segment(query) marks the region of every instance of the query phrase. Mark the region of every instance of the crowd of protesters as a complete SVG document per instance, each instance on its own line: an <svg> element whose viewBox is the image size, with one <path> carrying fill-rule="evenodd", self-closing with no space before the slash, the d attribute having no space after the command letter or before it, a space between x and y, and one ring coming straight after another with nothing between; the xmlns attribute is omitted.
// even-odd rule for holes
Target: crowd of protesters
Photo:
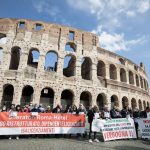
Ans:
<svg viewBox="0 0 150 150"><path fill-rule="evenodd" d="M22 107L19 105L12 104L10 107L8 107L4 104L1 110L1 112L13 112L11 111L20 112L24 112L29 113L29 112L48 113L65 113L76 114L81 115L79 114L84 114L88 117L89 129L89 142L92 143L93 141L98 142L100 142L99 141L96 136L97 135L95 131L94 134L94 140L92 140L92 123L93 119L111 119L122 118L126 118L130 117L134 119L135 127L137 136L138 138L138 121L136 121L140 118L147 118L147 114L150 113L150 108L148 107L146 107L144 111L140 111L136 106L134 109L132 109L127 106L123 106L125 107L121 110L119 110L119 107L115 106L111 109L110 110L108 106L104 106L104 108L100 110L99 111L99 107L95 105L87 110L86 110L84 106L80 103L78 108L76 105L67 105L65 109L62 108L62 105L59 105L59 104L54 108L52 110L51 106L47 106L45 109L42 104L38 104L40 105L30 103L29 105L26 105ZM16 139L19 139L18 135L17 137L16 135ZM79 136L82 134L76 134ZM8 138L11 139L11 137Z"/></svg>

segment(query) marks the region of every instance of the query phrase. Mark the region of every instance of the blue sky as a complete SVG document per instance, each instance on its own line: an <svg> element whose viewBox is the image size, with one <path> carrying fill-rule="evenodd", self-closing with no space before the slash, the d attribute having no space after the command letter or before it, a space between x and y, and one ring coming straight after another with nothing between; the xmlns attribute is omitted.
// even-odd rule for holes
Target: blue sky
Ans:
<svg viewBox="0 0 150 150"><path fill-rule="evenodd" d="M38 20L66 25L69 26L96 33L100 36L100 46L104 48L126 57L130 59L134 62L138 64L142 61L144 63L148 74L149 74L149 82L150 80L150 0L1 0L0 11L0 17L17 18L24 18Z"/></svg>

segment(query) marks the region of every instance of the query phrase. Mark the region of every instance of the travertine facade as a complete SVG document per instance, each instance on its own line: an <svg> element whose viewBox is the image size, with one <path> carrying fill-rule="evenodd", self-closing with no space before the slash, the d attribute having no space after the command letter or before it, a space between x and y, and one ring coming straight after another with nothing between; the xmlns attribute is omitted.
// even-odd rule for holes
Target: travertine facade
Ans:
<svg viewBox="0 0 150 150"><path fill-rule="evenodd" d="M106 50L99 47L100 44L97 35L69 27L41 22L42 21L36 21L21 19L16 19L2 18L0 21L0 62L1 60L0 69L0 92L1 104L2 106L5 102L8 106L10 103L21 104L23 105L30 102L47 104L55 106L59 103L65 104L75 104L78 106L81 101L86 107L97 104L101 108L106 104L110 106L116 105L121 108L125 105L129 105L131 107L139 107L141 110L150 105L150 97L148 93L148 81L144 66L141 62L140 67L128 59ZM48 61L45 56L52 53L56 55L56 61L54 61L54 65L47 65ZM71 57L67 67L63 67L65 56ZM36 52L39 54L38 61L33 58Z"/></svg>

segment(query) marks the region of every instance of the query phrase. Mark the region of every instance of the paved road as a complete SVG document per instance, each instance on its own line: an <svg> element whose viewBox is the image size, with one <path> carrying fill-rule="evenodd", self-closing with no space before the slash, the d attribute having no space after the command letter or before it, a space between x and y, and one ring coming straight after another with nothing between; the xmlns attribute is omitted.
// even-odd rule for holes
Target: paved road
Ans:
<svg viewBox="0 0 150 150"><path fill-rule="evenodd" d="M134 140L121 140L108 142L92 143L88 143L88 139L78 139L74 137L70 138L72 139L66 138L56 138L50 137L52 138L21 138L18 140L14 139L10 140L6 139L0 139L0 150L101 150L99 149L104 150L150 150L150 141Z"/></svg>

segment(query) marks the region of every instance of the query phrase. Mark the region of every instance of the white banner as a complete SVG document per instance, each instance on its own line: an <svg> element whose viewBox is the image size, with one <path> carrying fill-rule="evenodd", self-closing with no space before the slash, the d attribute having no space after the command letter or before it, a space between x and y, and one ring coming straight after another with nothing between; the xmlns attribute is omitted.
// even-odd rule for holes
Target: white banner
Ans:
<svg viewBox="0 0 150 150"><path fill-rule="evenodd" d="M104 140L105 141L113 140L118 139L123 139L136 138L136 134L135 129L134 122L132 118L120 118L118 119L112 119L104 120L98 119L94 119L92 123L92 131L98 132L102 132Z"/></svg>
<svg viewBox="0 0 150 150"><path fill-rule="evenodd" d="M143 119L138 119L139 128L141 133L142 138L149 138L150 140L150 118L147 118Z"/></svg>

